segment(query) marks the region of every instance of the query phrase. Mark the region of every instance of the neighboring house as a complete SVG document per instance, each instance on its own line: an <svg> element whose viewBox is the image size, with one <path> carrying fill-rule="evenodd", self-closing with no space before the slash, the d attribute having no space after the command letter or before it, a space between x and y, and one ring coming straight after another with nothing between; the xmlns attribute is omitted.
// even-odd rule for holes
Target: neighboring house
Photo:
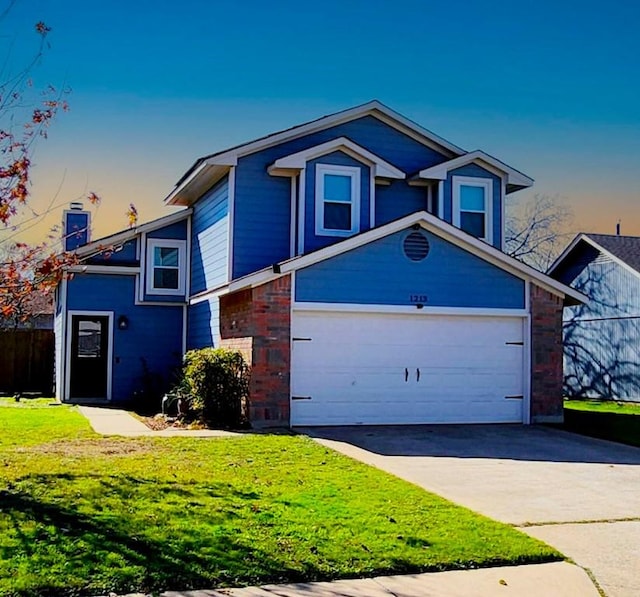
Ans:
<svg viewBox="0 0 640 597"><path fill-rule="evenodd" d="M564 310L564 379L565 391L568 396L610 398L640 401L640 237L596 234L578 234L552 266L549 272L551 276L585 294L589 299L588 303L572 306Z"/></svg>
<svg viewBox="0 0 640 597"><path fill-rule="evenodd" d="M504 254L504 206L511 193L533 185L529 177L482 151L466 152L375 101L199 159L179 181L165 202L186 210L79 248L83 260L106 245L121 249L106 260L97 254L60 288L57 310L59 397L64 400L97 399L114 402L131 400L144 374L167 378L185 350L208 346L230 346L242 350L252 365L250 417L254 426L558 421L562 416L562 362L561 325L563 305L582 300L578 292Z"/></svg>

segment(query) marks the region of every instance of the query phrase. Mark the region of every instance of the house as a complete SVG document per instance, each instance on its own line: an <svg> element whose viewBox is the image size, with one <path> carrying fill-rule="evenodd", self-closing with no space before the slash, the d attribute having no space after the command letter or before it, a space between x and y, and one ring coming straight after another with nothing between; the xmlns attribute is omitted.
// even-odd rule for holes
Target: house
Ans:
<svg viewBox="0 0 640 597"><path fill-rule="evenodd" d="M144 392L144 378L162 388L185 349L225 345L243 351L252 365L250 416L253 426L558 421L562 416L562 362L561 325L563 305L582 301L582 294L503 253L505 205L511 194L532 185L533 179L481 150L466 152L375 100L202 158L183 175L164 202L184 210L76 249L83 263L59 290L56 315L59 399L67 401L94 399L117 404ZM113 246L106 260L100 250Z"/></svg>
<svg viewBox="0 0 640 597"><path fill-rule="evenodd" d="M640 270L640 237L598 234L578 234L548 271L552 277L574 288L589 297L588 303L567 307L564 312L563 334L564 338L564 383L566 395L574 397L592 397L640 401Z"/></svg>

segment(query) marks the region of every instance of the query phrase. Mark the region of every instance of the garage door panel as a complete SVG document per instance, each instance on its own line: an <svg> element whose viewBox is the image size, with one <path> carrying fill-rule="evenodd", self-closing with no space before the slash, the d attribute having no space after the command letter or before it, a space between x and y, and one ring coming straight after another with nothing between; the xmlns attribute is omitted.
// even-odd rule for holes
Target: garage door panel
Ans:
<svg viewBox="0 0 640 597"><path fill-rule="evenodd" d="M291 420L293 425L383 424L465 422L522 422L522 400L504 398L523 395L523 319L513 317L462 317L395 315L348 313L309 313L295 312L292 323L293 336L311 339L306 341L294 341L292 357L292 396L310 398L303 400L292 400Z"/></svg>

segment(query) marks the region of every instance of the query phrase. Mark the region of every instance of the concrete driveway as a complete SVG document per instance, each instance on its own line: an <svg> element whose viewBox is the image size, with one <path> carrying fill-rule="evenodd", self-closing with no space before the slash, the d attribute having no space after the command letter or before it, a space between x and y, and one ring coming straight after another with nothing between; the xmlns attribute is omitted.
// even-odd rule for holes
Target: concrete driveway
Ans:
<svg viewBox="0 0 640 597"><path fill-rule="evenodd" d="M625 446L542 427L528 427L505 425L447 426L363 427L309 428L299 430L349 456L373 465L492 518L514 525L552 545L592 573L603 590L611 597L640 596L640 449Z"/></svg>

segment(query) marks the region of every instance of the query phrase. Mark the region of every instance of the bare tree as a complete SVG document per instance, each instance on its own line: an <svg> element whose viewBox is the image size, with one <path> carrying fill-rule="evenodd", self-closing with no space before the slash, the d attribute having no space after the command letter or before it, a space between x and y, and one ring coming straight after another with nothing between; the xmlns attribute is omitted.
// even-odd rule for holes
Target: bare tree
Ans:
<svg viewBox="0 0 640 597"><path fill-rule="evenodd" d="M537 194L523 202L517 202L507 208L505 227L505 252L509 255L522 261L541 271L546 271L574 233L570 229L573 219L573 211L559 196L550 196Z"/></svg>

